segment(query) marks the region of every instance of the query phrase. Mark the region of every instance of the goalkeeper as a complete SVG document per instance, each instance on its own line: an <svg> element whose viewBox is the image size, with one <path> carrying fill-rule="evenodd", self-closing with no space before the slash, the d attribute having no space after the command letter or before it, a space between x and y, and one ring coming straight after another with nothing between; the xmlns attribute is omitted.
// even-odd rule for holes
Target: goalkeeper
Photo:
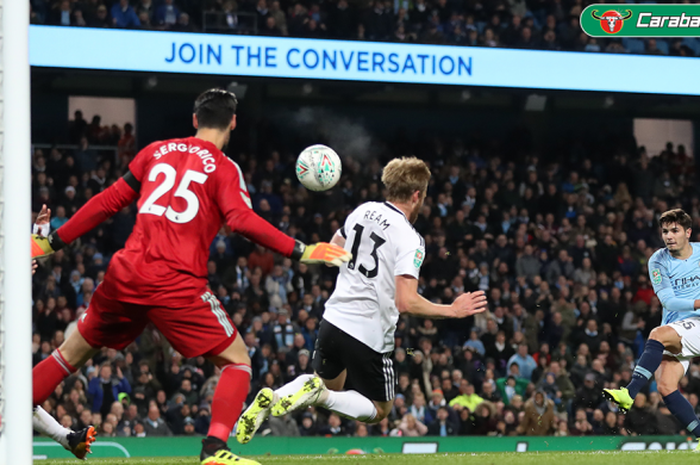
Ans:
<svg viewBox="0 0 700 465"><path fill-rule="evenodd" d="M33 373L35 405L41 405L61 381L79 368L104 346L122 350L141 334L151 321L185 358L204 356L220 368L221 374L212 403L211 425L200 454L202 465L250 465L258 462L237 457L228 450L227 441L249 391L251 371L249 354L242 338L218 300L208 289L207 266L209 247L223 222L235 232L282 255L307 263L322 263L338 266L350 259L351 254L334 244L322 243L307 246L280 232L253 211L243 174L238 165L222 153L236 124L236 98L232 93L211 88L195 100L192 118L196 136L152 143L136 155L125 175L103 192L95 196L64 225L47 237L33 236L33 257L49 254L71 242L138 199L138 214L134 228L124 248L112 257L103 282L95 291L88 310L80 319L77 328L53 355L36 366Z"/></svg>

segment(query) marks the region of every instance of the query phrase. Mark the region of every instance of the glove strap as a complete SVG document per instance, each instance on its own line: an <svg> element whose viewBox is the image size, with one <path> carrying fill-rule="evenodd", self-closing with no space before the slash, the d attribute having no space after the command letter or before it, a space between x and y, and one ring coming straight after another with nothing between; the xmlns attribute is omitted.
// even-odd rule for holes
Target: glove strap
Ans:
<svg viewBox="0 0 700 465"><path fill-rule="evenodd" d="M305 251L307 246L302 242L298 240L297 239L294 248L290 257L294 260L299 261L302 257Z"/></svg>
<svg viewBox="0 0 700 465"><path fill-rule="evenodd" d="M58 251L66 246L65 242L59 237L56 231L52 231L47 238L49 243L51 247L54 251Z"/></svg>

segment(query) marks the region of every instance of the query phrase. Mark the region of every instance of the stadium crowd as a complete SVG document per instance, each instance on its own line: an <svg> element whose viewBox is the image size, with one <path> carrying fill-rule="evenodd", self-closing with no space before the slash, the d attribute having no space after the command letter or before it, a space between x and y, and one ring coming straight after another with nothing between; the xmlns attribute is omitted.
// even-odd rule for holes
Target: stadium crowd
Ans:
<svg viewBox="0 0 700 465"><path fill-rule="evenodd" d="M579 19L582 10L595 1L591 0L367 0L359 1L333 0L29 0L31 5L31 23L83 27L109 27L188 32L201 31L208 32L258 34L273 36L348 39L531 49L626 53L641 53L680 56L699 56L700 42L692 38L684 40L641 39L592 39L580 30ZM680 3L698 3L687 0Z"/></svg>
<svg viewBox="0 0 700 465"><path fill-rule="evenodd" d="M601 397L602 387L626 385L647 334L661 322L661 309L650 285L645 262L661 244L655 221L660 213L678 204L687 209L700 232L700 199L697 195L693 160L683 147L670 143L662 153L647 154L644 148L602 157L595 141L571 151L568 163L544 162L532 154L516 165L505 151L478 141L435 140L419 154L430 163L433 175L424 207L414 227L425 237L426 253L419 288L425 298L449 304L456 294L481 289L489 294L490 312L463 320L431 321L402 317L398 323L394 361L398 394L390 417L372 427L313 409L285 418L268 420L260 434L309 436L368 435L508 435L677 434L683 429L664 406L652 382L625 417ZM219 373L203 358L184 360L154 328L150 327L122 353L106 348L76 374L65 381L43 407L68 428L96 424L101 436L203 435L208 427L211 400ZM277 387L302 373L311 373L310 360L325 302L333 290L336 270L293 263L222 229L211 245L208 282L243 335L254 366L249 401L262 386ZM297 184L294 174L295 154L277 147L257 156L231 151L243 169L256 212L287 233L306 242L329 240L351 210L361 202L382 199L381 161L345 158L341 183L326 193L313 195ZM88 308L95 287L102 281L112 254L123 246L136 218L133 204L64 250L43 261L34 278L34 364L49 356ZM51 228L61 227L82 204L119 178L137 150L132 126L102 128L98 118L89 123L77 112L65 138L79 142L78 150L33 150L33 212L46 203L52 210ZM700 366L693 364L680 386L699 413ZM412 149L388 142L383 158L411 153ZM97 154L90 145L112 140L118 152Z"/></svg>

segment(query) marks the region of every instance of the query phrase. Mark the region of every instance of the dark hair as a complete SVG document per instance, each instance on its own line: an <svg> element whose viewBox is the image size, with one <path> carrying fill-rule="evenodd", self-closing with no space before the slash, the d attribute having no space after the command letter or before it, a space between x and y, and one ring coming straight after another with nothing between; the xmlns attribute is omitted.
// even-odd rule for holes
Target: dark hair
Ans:
<svg viewBox="0 0 700 465"><path fill-rule="evenodd" d="M692 218L684 210L680 209L673 209L663 213L659 219L659 225L662 226L671 224L675 223L681 227L686 230L692 228Z"/></svg>
<svg viewBox="0 0 700 465"><path fill-rule="evenodd" d="M195 101L193 111L197 118L200 128L211 128L224 130L228 128L234 115L235 115L238 102L234 94L225 90L213 88L206 91L199 95Z"/></svg>

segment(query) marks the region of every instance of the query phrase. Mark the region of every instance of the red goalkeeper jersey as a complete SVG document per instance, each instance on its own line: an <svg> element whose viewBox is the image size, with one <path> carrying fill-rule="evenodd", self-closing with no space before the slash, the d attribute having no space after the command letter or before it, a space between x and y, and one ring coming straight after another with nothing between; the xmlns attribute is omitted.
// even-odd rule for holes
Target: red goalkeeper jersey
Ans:
<svg viewBox="0 0 700 465"><path fill-rule="evenodd" d="M112 259L103 285L110 296L124 302L178 307L186 305L206 292L209 248L223 222L239 233L286 256L291 256L295 242L254 213L243 175L239 166L210 143L194 137L154 142L139 152L128 168L141 185L137 219L134 228L123 249L117 252Z"/></svg>

